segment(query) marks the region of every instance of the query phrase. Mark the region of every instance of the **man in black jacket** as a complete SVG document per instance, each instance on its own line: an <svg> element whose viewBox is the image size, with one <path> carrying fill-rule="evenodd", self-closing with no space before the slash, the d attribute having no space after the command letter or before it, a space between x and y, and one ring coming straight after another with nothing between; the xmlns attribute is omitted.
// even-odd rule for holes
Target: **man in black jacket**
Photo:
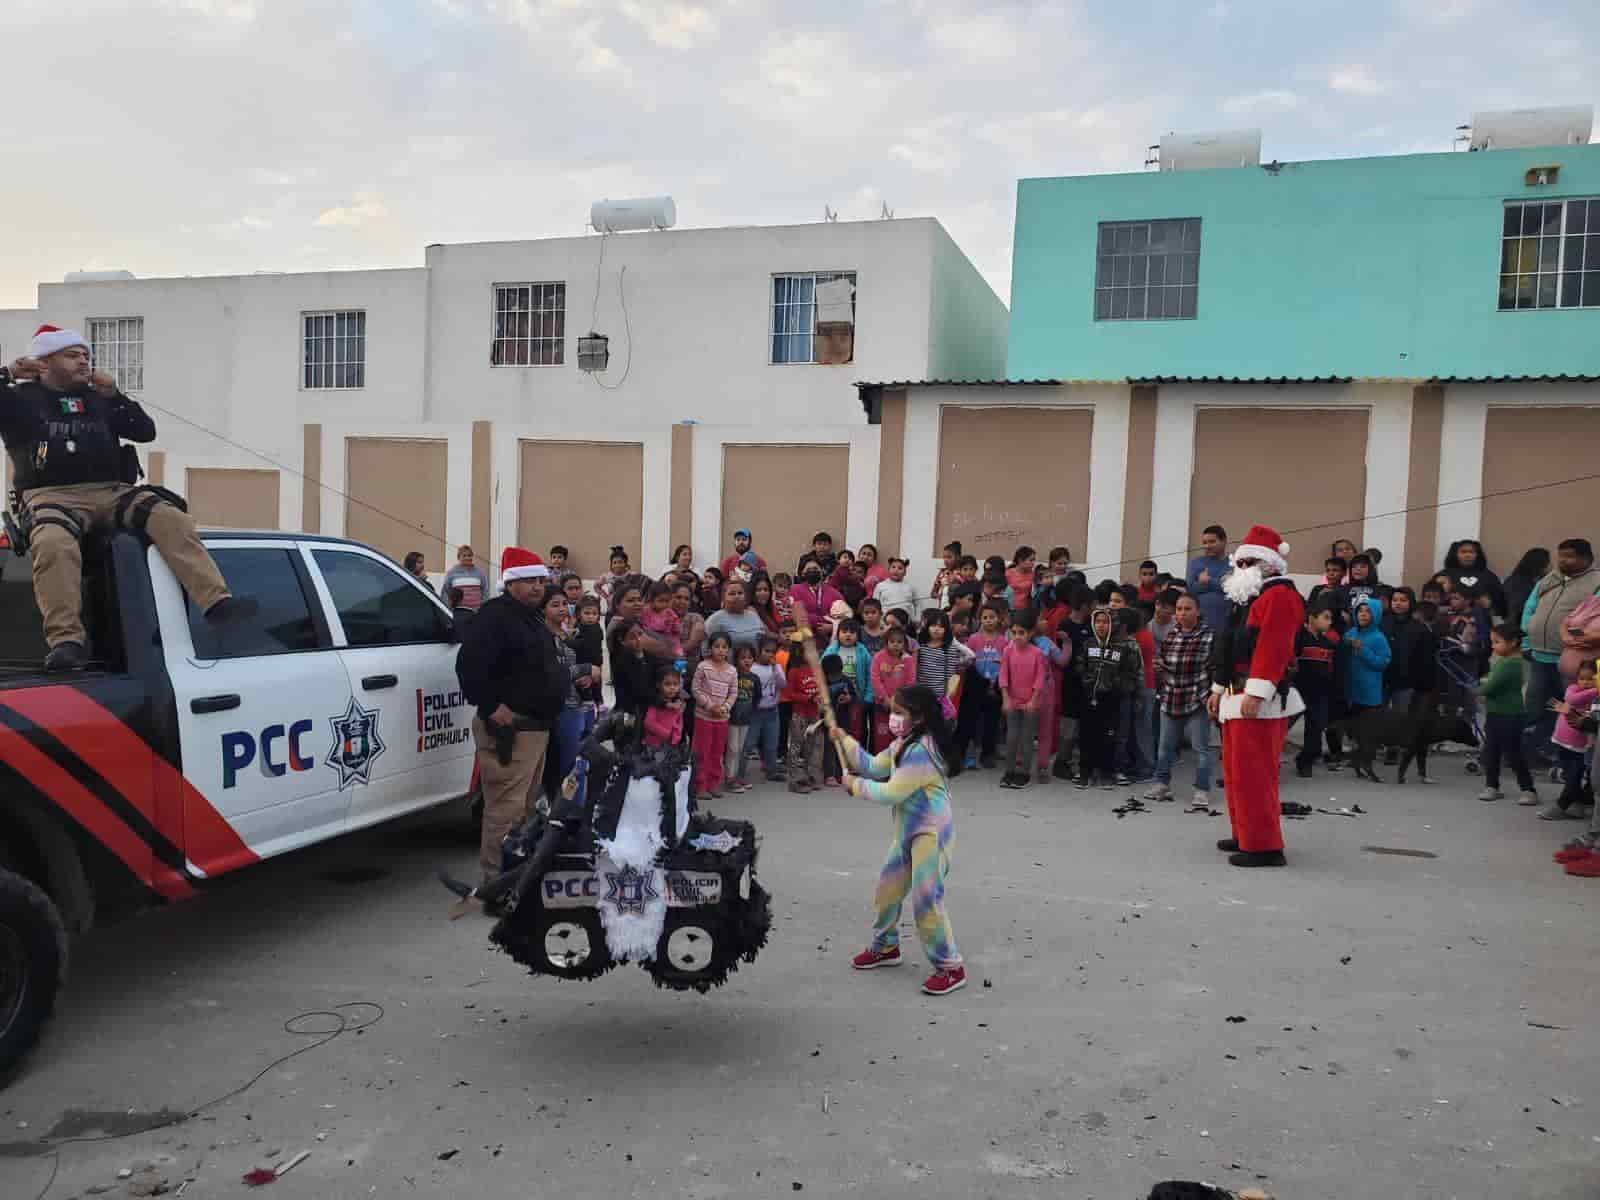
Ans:
<svg viewBox="0 0 1600 1200"><path fill-rule="evenodd" d="M561 710L567 679L539 607L550 574L536 554L509 546L502 555L501 576L505 592L482 604L462 636L456 669L461 689L477 710L472 725L483 797L480 864L485 882L501 874L501 843L506 834L526 820L531 787L541 776L551 730Z"/></svg>
<svg viewBox="0 0 1600 1200"><path fill-rule="evenodd" d="M87 664L87 636L81 613L82 536L96 529L130 529L148 536L197 607L213 622L241 617L254 610L253 600L233 600L217 567L199 539L193 520L157 489L137 486L135 474L125 467L122 440L146 444L156 437L155 423L137 402L122 394L111 377L93 369L87 341L75 331L44 325L33 335L29 355L0 370L0 434L12 462L13 484L21 499L31 552L34 587L50 649L46 670L75 670Z"/></svg>

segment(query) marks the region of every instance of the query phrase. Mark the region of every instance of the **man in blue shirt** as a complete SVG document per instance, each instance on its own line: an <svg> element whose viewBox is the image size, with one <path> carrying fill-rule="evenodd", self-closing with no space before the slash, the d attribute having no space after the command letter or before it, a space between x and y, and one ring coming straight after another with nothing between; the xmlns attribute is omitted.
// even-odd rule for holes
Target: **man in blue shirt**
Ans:
<svg viewBox="0 0 1600 1200"><path fill-rule="evenodd" d="M1232 569L1227 550L1227 534L1220 525L1210 525L1201 534L1202 554L1189 561L1186 572L1187 591L1196 598L1205 624L1214 629L1226 629L1231 604L1222 589L1222 582Z"/></svg>

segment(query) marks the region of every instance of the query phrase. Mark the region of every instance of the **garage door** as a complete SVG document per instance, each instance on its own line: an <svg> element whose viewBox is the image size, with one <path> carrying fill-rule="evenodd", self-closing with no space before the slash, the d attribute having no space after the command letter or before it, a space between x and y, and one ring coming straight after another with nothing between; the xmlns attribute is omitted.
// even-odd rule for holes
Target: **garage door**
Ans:
<svg viewBox="0 0 1600 1200"><path fill-rule="evenodd" d="M939 479L932 555L953 539L961 542L965 551L981 559L998 554L1010 560L1018 545L1032 545L1043 560L1051 546L1063 545L1081 560L1085 548L1090 484L1090 443L1093 421L1092 410L1049 408L982 408L947 406L940 408Z"/></svg>
<svg viewBox="0 0 1600 1200"><path fill-rule="evenodd" d="M1365 495L1368 415L1364 408L1318 409L1203 408L1197 411L1191 496L1189 546L1199 547L1201 530L1212 524L1224 526L1233 545L1258 521L1278 529L1291 545L1290 572L1318 575L1334 541L1345 536L1361 546Z"/></svg>
<svg viewBox="0 0 1600 1200"><path fill-rule="evenodd" d="M628 551L634 569L655 574L662 564L641 562L643 491L643 446L639 443L607 443L564 441L524 441L520 443L519 545L544 556L553 544L566 545L570 550L569 567L589 581L608 571L609 546L621 545Z"/></svg>
<svg viewBox="0 0 1600 1200"><path fill-rule="evenodd" d="M269 470L190 468L186 474L186 496L191 513L200 525L234 528L275 530L279 528L279 471Z"/></svg>
<svg viewBox="0 0 1600 1200"><path fill-rule="evenodd" d="M376 439L349 439L346 444L347 488L345 536L382 551L399 562L412 550L424 554L426 570L439 573L454 561L454 547L446 545L446 504L448 473L447 442L438 440Z"/></svg>
<svg viewBox="0 0 1600 1200"><path fill-rule="evenodd" d="M1527 549L1540 545L1553 552L1560 541L1577 536L1592 537L1593 515L1600 510L1600 480L1593 479L1499 496L1493 493L1595 474L1595 448L1600 445L1600 408L1488 408L1483 488L1481 538L1491 567L1504 578Z"/></svg>
<svg viewBox="0 0 1600 1200"><path fill-rule="evenodd" d="M814 533L825 530L833 536L836 548L846 545L849 477L849 447L842 445L724 445L721 540L717 548L696 547L697 556L719 558L731 549L733 530L748 526L754 535L754 549L766 559L770 570L793 572L801 555L810 549Z"/></svg>

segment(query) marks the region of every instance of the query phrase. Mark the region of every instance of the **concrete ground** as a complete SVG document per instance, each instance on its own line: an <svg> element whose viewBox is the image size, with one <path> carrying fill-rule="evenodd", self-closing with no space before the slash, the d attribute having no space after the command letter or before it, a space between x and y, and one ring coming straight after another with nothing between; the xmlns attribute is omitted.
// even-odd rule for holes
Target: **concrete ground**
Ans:
<svg viewBox="0 0 1600 1200"><path fill-rule="evenodd" d="M1286 783L1284 797L1327 806L1358 801L1368 815L1287 822L1290 869L1238 871L1212 848L1227 821L1165 806L1120 820L1110 810L1129 794L1050 785L1003 792L990 772L957 782L958 844L948 903L973 984L940 1001L920 995L921 956L896 970L852 974L889 817L834 790L799 799L770 786L718 807L758 821L778 917L768 950L710 996L661 992L634 966L582 985L531 978L487 945L483 919L449 923L434 867L470 868L473 850L434 827L383 830L255 868L200 901L96 933L79 944L70 987L41 1047L0 1103L0 1196L28 1199L47 1184L53 1161L30 1155L40 1137L123 1130L237 1089L274 1058L310 1041L282 1030L295 1013L364 1001L383 1005L381 1021L293 1059L191 1122L156 1133L63 1146L50 1198L135 1195L161 1183L190 1197L242 1195L246 1170L311 1151L266 1194L280 1199L428 1195L1018 1197L1141 1200L1160 1179L1202 1179L1294 1200L1341 1197L1592 1197L1600 1194L1599 882L1566 877L1548 856L1578 825L1543 823L1512 803L1482 804L1457 758L1435 762L1440 786L1376 786L1341 775ZM1371 853L1369 846L1429 851L1429 858ZM382 877L350 883L346 868L377 868Z"/></svg>

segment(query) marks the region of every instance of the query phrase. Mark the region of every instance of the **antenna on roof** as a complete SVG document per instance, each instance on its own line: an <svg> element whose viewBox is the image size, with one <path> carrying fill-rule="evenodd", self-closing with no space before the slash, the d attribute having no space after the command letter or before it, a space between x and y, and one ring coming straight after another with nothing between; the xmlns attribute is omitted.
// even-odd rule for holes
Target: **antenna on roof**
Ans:
<svg viewBox="0 0 1600 1200"><path fill-rule="evenodd" d="M837 222L838 213L825 203L824 210L824 218L825 222L832 223Z"/></svg>
<svg viewBox="0 0 1600 1200"><path fill-rule="evenodd" d="M890 209L886 202L881 203L880 219L887 220L894 219L894 211Z"/></svg>

